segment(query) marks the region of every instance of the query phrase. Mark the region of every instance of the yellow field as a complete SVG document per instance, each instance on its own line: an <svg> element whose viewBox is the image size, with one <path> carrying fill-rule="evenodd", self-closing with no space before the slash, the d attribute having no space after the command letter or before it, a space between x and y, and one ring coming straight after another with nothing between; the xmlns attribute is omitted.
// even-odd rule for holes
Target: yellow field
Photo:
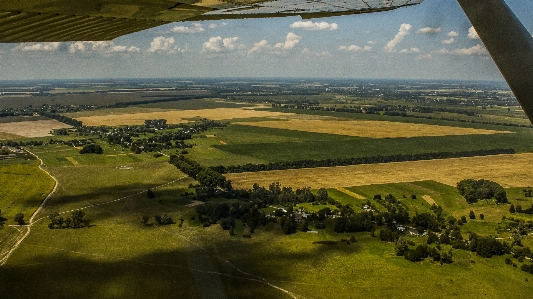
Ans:
<svg viewBox="0 0 533 299"><path fill-rule="evenodd" d="M168 124L186 123L191 119L197 117L206 118L212 120L227 120L239 118L249 118L274 117L291 115L293 114L286 113L263 111L259 111L243 108L223 108L213 109L191 110L173 110L151 109L141 109L137 112L129 108L130 113L112 113L110 109L106 115L81 116L84 114L71 113L67 115L80 121L85 125L92 126L108 125L106 126L133 125L139 125L144 124L144 121L150 119L166 119Z"/></svg>
<svg viewBox="0 0 533 299"><path fill-rule="evenodd" d="M0 139L9 139L18 136L18 138L23 137L40 137L51 136L50 131L54 129L66 128L70 128L71 126L65 124L55 120L39 120L37 121L28 121L18 122L4 123L0 123Z"/></svg>
<svg viewBox="0 0 533 299"><path fill-rule="evenodd" d="M366 199L365 197L361 195L346 189L342 187L337 187L336 189L339 191L344 193L348 195L357 199L361 199L362 200Z"/></svg>
<svg viewBox="0 0 533 299"><path fill-rule="evenodd" d="M425 195L421 197L430 205L434 205L438 206L432 197L428 195Z"/></svg>
<svg viewBox="0 0 533 299"><path fill-rule="evenodd" d="M390 163L322 168L302 169L233 174L226 174L227 179L231 180L234 187L249 189L255 182L262 186L267 186L273 182L279 182L283 185L295 188L304 187L310 187L314 189L323 188L331 188L393 183L432 180L440 182L454 187L458 181L469 178L493 180L505 187L520 187L533 186L533 176L531 176L531 167L533 163L533 153L520 154L448 159Z"/></svg>
<svg viewBox="0 0 533 299"><path fill-rule="evenodd" d="M238 122L237 124L261 127L284 129L309 132L333 134L350 136L374 138L393 138L410 137L433 136L463 135L482 134L513 133L508 131L502 131L467 128L433 125L404 123L383 121L345 120L319 119L321 120L313 119L308 120L296 119L290 119L288 120L278 120L254 122Z"/></svg>

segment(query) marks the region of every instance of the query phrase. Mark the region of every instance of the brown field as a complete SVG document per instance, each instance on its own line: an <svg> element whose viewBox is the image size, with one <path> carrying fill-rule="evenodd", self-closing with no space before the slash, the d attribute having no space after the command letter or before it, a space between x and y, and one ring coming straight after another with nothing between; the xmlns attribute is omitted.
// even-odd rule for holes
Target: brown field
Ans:
<svg viewBox="0 0 533 299"><path fill-rule="evenodd" d="M271 171L250 173L226 174L227 179L231 180L234 187L249 189L255 182L262 186L267 186L273 182L279 182L283 185L295 188L302 187L310 187L314 189L323 188L331 188L393 183L432 180L453 186L459 181L467 178L492 180L499 183L505 187L520 187L533 186L533 176L531 176L531 167L533 163L533 153L526 153L522 154L505 155L418 161L336 167Z"/></svg>
<svg viewBox="0 0 533 299"><path fill-rule="evenodd" d="M4 140L14 138L8 136L18 136L18 138L25 137L39 137L52 136L49 132L53 129L68 128L72 127L58 121L49 119L49 120L28 121L24 121L7 123L0 123L0 138Z"/></svg>
<svg viewBox="0 0 533 299"><path fill-rule="evenodd" d="M485 134L508 133L513 133L508 131L502 131L467 128L433 125L404 123L384 121L343 120L339 120L323 119L319 120L313 119L309 120L293 119L287 120L278 120L255 122L238 122L237 124L261 127L284 129L309 132L373 138L393 138L410 137L433 136L462 135Z"/></svg>
<svg viewBox="0 0 533 299"><path fill-rule="evenodd" d="M131 125L137 125L144 124L144 121L150 119L166 119L168 124L186 123L190 119L197 117L205 118L213 120L227 120L241 118L250 118L273 117L292 115L293 114L286 113L263 111L258 111L250 109L240 108L225 108L194 110L173 110L151 109L138 109L138 112L131 108L128 110L133 112L123 114L111 113L103 115L83 116L78 116L74 113L68 115L80 121L85 125L92 126L106 125L108 126Z"/></svg>

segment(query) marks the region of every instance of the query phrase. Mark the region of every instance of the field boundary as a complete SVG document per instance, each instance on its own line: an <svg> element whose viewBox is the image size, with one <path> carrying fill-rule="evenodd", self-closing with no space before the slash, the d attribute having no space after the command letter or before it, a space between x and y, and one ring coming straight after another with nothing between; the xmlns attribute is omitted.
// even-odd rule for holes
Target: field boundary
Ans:
<svg viewBox="0 0 533 299"><path fill-rule="evenodd" d="M438 206L438 205L432 197L428 195L423 195L422 197L429 205L433 205Z"/></svg>
<svg viewBox="0 0 533 299"><path fill-rule="evenodd" d="M368 199L367 198L361 195L346 189L342 187L337 187L336 190L337 190L348 195L357 199L364 200Z"/></svg>

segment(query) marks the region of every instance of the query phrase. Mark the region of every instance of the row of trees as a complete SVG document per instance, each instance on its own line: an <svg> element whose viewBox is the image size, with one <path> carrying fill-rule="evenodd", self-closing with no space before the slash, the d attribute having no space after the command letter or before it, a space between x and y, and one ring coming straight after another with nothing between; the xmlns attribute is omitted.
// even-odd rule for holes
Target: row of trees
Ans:
<svg viewBox="0 0 533 299"><path fill-rule="evenodd" d="M426 160L455 158L464 157L483 156L503 154L515 154L514 149L501 149L478 150L454 152L441 152L410 154L400 154L388 156L381 156L342 158L318 160L303 160L291 161L273 162L266 164L251 164L228 166L216 166L210 167L220 173L231 173L252 172L278 170L324 167L329 167L355 165L385 163L398 162Z"/></svg>
<svg viewBox="0 0 533 299"><path fill-rule="evenodd" d="M70 217L65 218L58 213L51 214L49 217L50 222L47 226L51 229L79 228L88 227L90 224L90 220L85 218L85 211L77 210L72 212Z"/></svg>
<svg viewBox="0 0 533 299"><path fill-rule="evenodd" d="M525 208L525 209L519 204L516 205L516 208L512 203L509 209L509 212L512 213L518 213L533 214L533 205L528 208Z"/></svg>

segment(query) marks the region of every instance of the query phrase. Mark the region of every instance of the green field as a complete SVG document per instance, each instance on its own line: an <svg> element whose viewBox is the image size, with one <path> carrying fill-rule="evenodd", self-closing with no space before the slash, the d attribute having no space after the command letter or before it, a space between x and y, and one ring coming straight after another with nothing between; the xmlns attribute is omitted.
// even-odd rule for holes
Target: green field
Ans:
<svg viewBox="0 0 533 299"><path fill-rule="evenodd" d="M102 155L80 154L78 149L63 144L28 147L43 160L45 169L60 182L57 190L36 217L31 232L0 269L0 294L8 294L9 298L332 298L529 298L533 292L533 276L518 269L522 263L514 259L518 267L504 264L505 256L495 256L487 260L464 250L453 250L453 263L441 265L429 259L414 263L395 255L393 243L382 242L368 232L338 234L334 232L334 218L325 218L326 228L314 233L283 234L278 220L256 229L251 238L244 238L242 233L248 230L240 219L235 223L235 235L231 236L217 224L203 228L194 208L185 206L191 203L194 181L169 164L167 157L154 158L153 153L134 154L128 149L109 145L94 137L104 150ZM186 156L205 165L255 164L293 160L335 158L500 148L513 148L518 152L533 152L533 129L435 120L334 113L350 119L382 120L514 131L511 134L376 139L263 128L235 124L201 133L187 143L195 145ZM531 221L533 216L509 212L510 204L497 204L492 200L468 204L455 188L433 181L415 182L327 189L329 196L343 205L351 204L357 213L368 200L379 210L385 210L382 202L373 199L375 194L393 194L412 216L429 211L431 206L423 197L428 196L449 215L459 218L473 210L478 217L461 226L464 237L470 232L507 239L512 234L499 230L505 223L503 216ZM0 229L0 254L6 253L26 228L12 226L14 214L21 212L30 216L52 189L55 182L37 167L37 161L7 161L0 164L0 208L8 220ZM82 209L90 221L90 227L78 229L48 229L48 215L57 212L68 218L71 211ZM138 106L165 109L198 109L241 106L212 100L194 100L151 104ZM522 188L507 189L510 202L527 208L533 204L533 199L524 197ZM169 214L176 223L169 225L156 225L154 215ZM334 210L336 206L301 203L296 206L315 212L327 206ZM113 103L120 100L139 101L144 97L112 96ZM348 245L339 241L353 236L358 241ZM408 237L418 244L424 243L427 237ZM532 237L524 236L523 245L533 246ZM309 114L333 116L331 113L310 111ZM113 111L139 111L137 106ZM83 112L89 115L109 112L99 110ZM99 103L99 99L91 95L83 95L87 99ZM147 225L140 223L143 215L150 217ZM155 198L148 199L147 189L154 191ZM164 152L170 155L182 150L172 149ZM364 198L352 198L350 191ZM36 102L52 99L27 99ZM275 208L269 207L264 210L270 213ZM231 202L235 199L216 199Z"/></svg>
<svg viewBox="0 0 533 299"><path fill-rule="evenodd" d="M452 136L376 139L306 132L238 125L231 125L221 131L216 131L217 139L223 140L226 144L214 142L210 145L218 154L217 159L211 159L210 156L197 155L201 163L209 166L222 165L234 165L237 158L240 165L250 163L255 164L259 161L275 162L311 159L317 160L330 158L361 157L382 155L384 156L409 153L413 154L446 151L452 152L502 148L512 148L519 152L533 152L532 144L523 141L533 139L533 129L498 127L499 130L512 130L515 134L473 135L468 136L468 142L465 142L465 136ZM494 126L485 126L484 129L494 129Z"/></svg>
<svg viewBox="0 0 533 299"><path fill-rule="evenodd" d="M0 186L2 186L0 194L0 208L2 217L7 219L6 223L12 224L14 216L19 213L24 213L26 220L34 213L44 199L53 189L55 182L48 175L38 168L39 163L37 160L25 161L13 161L13 164L8 164L0 163Z"/></svg>

